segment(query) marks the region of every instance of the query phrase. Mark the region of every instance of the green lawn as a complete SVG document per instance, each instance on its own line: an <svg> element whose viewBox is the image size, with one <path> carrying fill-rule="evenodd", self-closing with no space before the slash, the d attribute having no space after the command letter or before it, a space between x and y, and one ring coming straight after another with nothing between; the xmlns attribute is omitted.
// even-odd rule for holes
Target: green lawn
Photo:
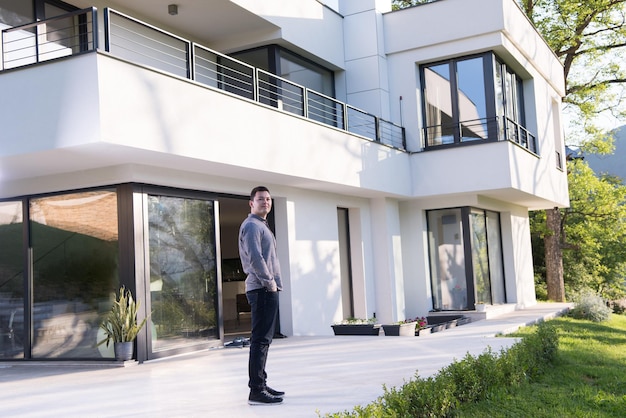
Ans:
<svg viewBox="0 0 626 418"><path fill-rule="evenodd" d="M553 368L534 382L515 387L503 388L489 395L486 400L476 403L463 405L455 411L454 417L551 417L626 417L626 316L613 314L609 321L598 323L568 318L557 318L550 322L557 325L559 340L558 356ZM515 336L521 336L532 331L532 327L522 329Z"/></svg>

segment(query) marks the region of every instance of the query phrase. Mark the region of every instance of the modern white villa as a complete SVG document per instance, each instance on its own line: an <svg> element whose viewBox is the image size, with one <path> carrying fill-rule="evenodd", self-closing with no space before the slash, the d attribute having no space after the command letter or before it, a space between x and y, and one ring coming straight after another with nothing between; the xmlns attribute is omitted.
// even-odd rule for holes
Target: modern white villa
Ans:
<svg viewBox="0 0 626 418"><path fill-rule="evenodd" d="M250 315L240 297L246 293L237 250L238 227L249 212L248 199L252 187L266 185L275 199L270 221L276 235L284 286L280 296L280 332L287 336L332 336L331 324L350 317L372 318L383 324L430 314L473 313L477 302L518 310L536 304L528 211L569 206L560 111L565 82L562 65L513 0L441 0L393 12L390 0L0 0L0 360L113 360L112 348L96 347L101 319L110 309L116 291L124 284L141 303L140 318L150 317L136 341L134 358L139 362L218 346L244 330Z"/></svg>

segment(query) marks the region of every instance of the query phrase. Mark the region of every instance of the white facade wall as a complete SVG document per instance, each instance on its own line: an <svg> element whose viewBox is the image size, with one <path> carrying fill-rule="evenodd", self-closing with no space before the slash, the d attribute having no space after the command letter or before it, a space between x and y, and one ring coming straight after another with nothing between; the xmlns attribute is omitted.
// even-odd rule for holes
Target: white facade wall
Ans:
<svg viewBox="0 0 626 418"><path fill-rule="evenodd" d="M432 307L428 252L426 210L470 206L500 212L507 297L521 308L535 303L528 210L568 205L566 174L556 168L554 154L561 150L559 108L564 83L561 66L512 0L447 0L388 14L390 1L336 0L325 6L314 0L272 2L237 0L231 3L259 17L259 31L217 41L190 38L208 46L234 51L274 41L338 71L338 98L406 127L408 146L413 151L422 150L419 64L491 50L530 80L525 93L529 129L538 135L540 158L507 141L428 152L406 153L179 78L136 66L98 52L0 75L0 90L13 98L0 104L0 198L76 189L127 182L136 182L245 196L254 185L267 184L275 199L276 233L286 286L281 296L281 328L288 335L330 335L330 324L343 318L338 235L337 207L349 209L354 308L356 317L376 317L384 323L427 314ZM137 13L122 5L119 9L141 19L151 17L149 10ZM95 1L99 9L114 3Z"/></svg>

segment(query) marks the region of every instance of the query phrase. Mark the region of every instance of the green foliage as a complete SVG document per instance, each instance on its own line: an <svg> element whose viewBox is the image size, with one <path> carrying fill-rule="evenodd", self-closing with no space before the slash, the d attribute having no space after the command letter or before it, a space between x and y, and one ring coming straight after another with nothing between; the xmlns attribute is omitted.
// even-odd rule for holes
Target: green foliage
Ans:
<svg viewBox="0 0 626 418"><path fill-rule="evenodd" d="M622 298L626 293L626 248L623 244L626 240L626 186L610 177L598 177L584 160L568 161L568 171L570 202L570 208L562 210L562 226L564 282L567 297L570 298L583 289L588 288L610 300ZM543 241L546 234L554 233L546 228L544 212L532 212L530 216L534 264L538 294L545 283L545 265Z"/></svg>
<svg viewBox="0 0 626 418"><path fill-rule="evenodd" d="M611 311L602 297L590 291L584 291L575 296L575 306L571 309L570 314L573 318L590 320L596 322L602 322L610 319Z"/></svg>
<svg viewBox="0 0 626 418"><path fill-rule="evenodd" d="M531 1L519 0L522 8L563 64L566 83L566 94L563 100L572 116L572 128L567 139L569 143L589 144L587 151L607 152L607 133L597 127L595 122L600 112L608 110L616 117L622 119L626 116L624 105L624 88L626 76L624 53L626 43L625 0L590 0L582 2L575 0L545 0Z"/></svg>
<svg viewBox="0 0 626 418"><path fill-rule="evenodd" d="M398 10L417 5L427 3L429 3L438 0L392 0L392 10Z"/></svg>
<svg viewBox="0 0 626 418"><path fill-rule="evenodd" d="M453 415L460 417L494 418L505 417L583 417L622 418L626 409L626 384L623 378L626 372L626 316L613 315L609 321L601 323L577 320L570 317L563 317L550 321L558 330L559 356L547 369L545 373L529 383L517 386L514 390L501 389L490 393L488 397L476 403L460 405ZM524 337L533 328L522 328L516 335Z"/></svg>
<svg viewBox="0 0 626 418"><path fill-rule="evenodd" d="M432 377L424 379L417 377L398 388L384 388L384 394L373 402L365 406L356 406L353 411L325 415L330 418L383 417L448 417L461 405L486 399L492 393L502 388L513 386L538 377L556 360L558 344L558 335L556 328L546 323L542 323L508 350L504 350L499 354L495 353L489 348L479 356L473 357L468 353L462 360L454 362Z"/></svg>
<svg viewBox="0 0 626 418"><path fill-rule="evenodd" d="M570 193L570 207L564 214L565 247L564 258L566 291L569 287L570 293L586 288L592 289L607 299L615 299L623 296L625 291L623 279L626 275L626 248L623 244L626 240L626 186L607 177L597 177L585 161L576 161L568 162Z"/></svg>
<svg viewBox="0 0 626 418"><path fill-rule="evenodd" d="M375 317L365 319L361 318L350 317L338 322L336 322L335 325L371 325L376 324L377 320Z"/></svg>
<svg viewBox="0 0 626 418"><path fill-rule="evenodd" d="M123 286L119 289L119 294L111 309L99 327L105 331L105 338L97 343L98 346L106 343L107 347L111 341L116 342L132 342L135 338L146 322L147 318L144 318L140 324L137 323L137 312L140 306L140 302L134 300L130 291Z"/></svg>
<svg viewBox="0 0 626 418"><path fill-rule="evenodd" d="M570 122L566 139L567 143L580 145L583 153L607 154L613 151L613 133L598 128L599 115L610 113L617 121L626 118L625 94L626 78L625 54L626 48L626 0L591 0L583 2L572 0L540 0L534 1L518 0L519 4L563 64L567 91L563 100ZM544 220L540 214L531 217L532 244L536 270L545 279L546 274L543 239L548 234L559 234L563 250L564 283L567 296L585 287L591 288L608 298L623 297L626 256L619 243L623 239L624 201L623 187L616 186L614 181L594 177L582 161L568 162L571 209L563 211L561 231L547 231Z"/></svg>

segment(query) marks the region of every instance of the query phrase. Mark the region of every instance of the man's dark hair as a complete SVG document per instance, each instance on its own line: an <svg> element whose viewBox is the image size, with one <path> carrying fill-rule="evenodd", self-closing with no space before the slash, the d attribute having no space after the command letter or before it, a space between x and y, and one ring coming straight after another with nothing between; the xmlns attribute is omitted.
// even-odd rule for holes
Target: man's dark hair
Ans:
<svg viewBox="0 0 626 418"><path fill-rule="evenodd" d="M267 187L263 186L258 186L254 188L253 188L250 195L250 200L253 201L255 196L257 192L268 192L269 194L269 190Z"/></svg>

